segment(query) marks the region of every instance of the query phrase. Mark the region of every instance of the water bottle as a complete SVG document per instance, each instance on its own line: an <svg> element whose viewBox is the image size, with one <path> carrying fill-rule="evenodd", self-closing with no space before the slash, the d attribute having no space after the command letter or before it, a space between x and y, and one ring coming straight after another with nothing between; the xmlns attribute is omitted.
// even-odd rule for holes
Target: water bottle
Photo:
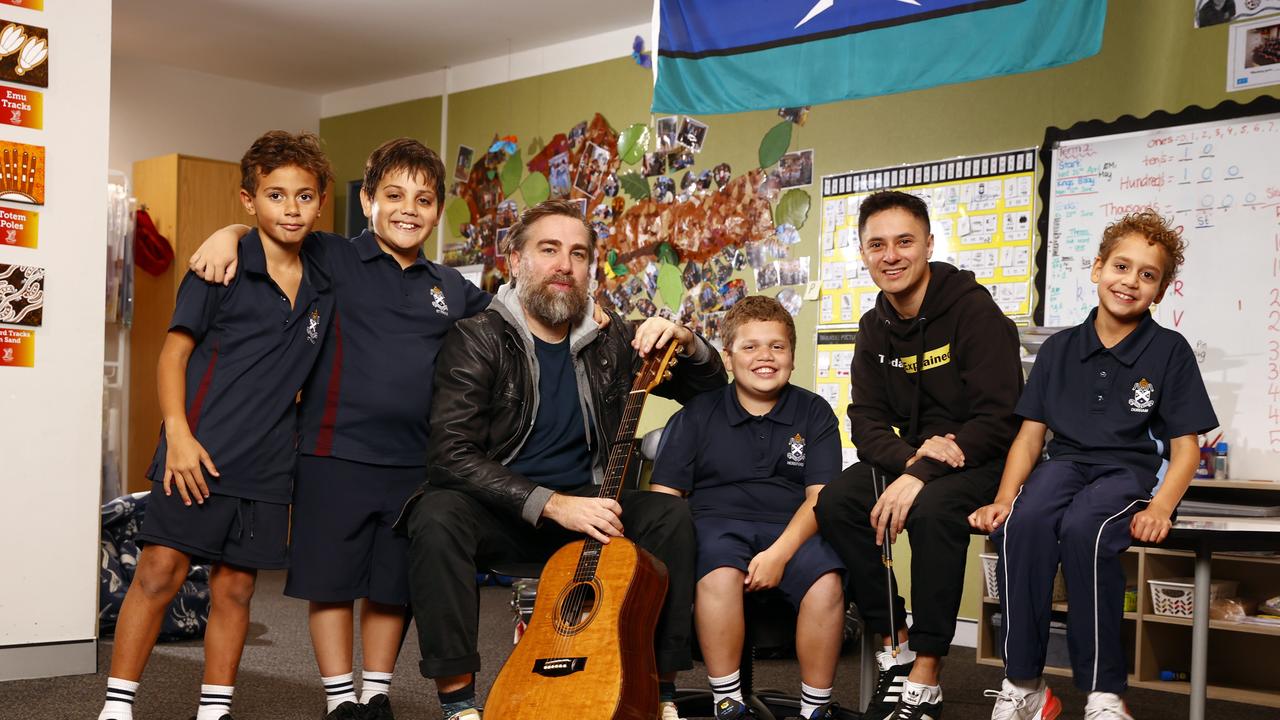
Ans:
<svg viewBox="0 0 1280 720"><path fill-rule="evenodd" d="M1227 442L1218 442L1215 447L1214 466L1214 471L1213 478L1219 480L1225 480L1229 478L1228 465L1228 453L1229 447Z"/></svg>

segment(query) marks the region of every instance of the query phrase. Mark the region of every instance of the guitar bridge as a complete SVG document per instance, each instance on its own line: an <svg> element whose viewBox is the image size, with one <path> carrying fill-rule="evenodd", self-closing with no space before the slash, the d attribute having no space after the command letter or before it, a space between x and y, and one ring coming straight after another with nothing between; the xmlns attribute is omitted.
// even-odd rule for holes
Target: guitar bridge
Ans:
<svg viewBox="0 0 1280 720"><path fill-rule="evenodd" d="M546 677L564 677L583 670L587 661L587 657L567 657L565 658L541 658L535 661L533 672Z"/></svg>

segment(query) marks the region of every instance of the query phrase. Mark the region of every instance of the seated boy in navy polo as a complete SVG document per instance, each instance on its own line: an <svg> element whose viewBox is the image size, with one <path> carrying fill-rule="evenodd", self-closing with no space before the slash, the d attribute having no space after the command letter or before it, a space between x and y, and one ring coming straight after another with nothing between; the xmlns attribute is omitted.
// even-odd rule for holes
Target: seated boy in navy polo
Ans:
<svg viewBox="0 0 1280 720"><path fill-rule="evenodd" d="M1089 694L1084 716L1090 720L1132 720L1120 696L1125 691L1127 674L1121 627L1125 578L1120 557L1132 541L1159 542L1166 538L1174 512L1198 465L1197 435L1218 425L1191 348L1178 332L1159 326L1147 310L1161 298L1183 262L1184 240L1157 213L1149 211L1126 216L1105 229L1091 275L1099 294L1098 306L1081 325L1053 336L1042 345L1016 412L1025 419L1008 455L996 501L970 514L969 524L990 534L1000 554L998 569L1006 678L996 696L992 719L1048 720L1059 715L1062 707L1043 682L1054 576L1061 561L1069 594L1068 639L1075 685ZM1048 444L1048 460L1038 465L1048 429L1055 434Z"/></svg>
<svg viewBox="0 0 1280 720"><path fill-rule="evenodd" d="M435 361L443 339L456 321L482 311L492 299L453 268L428 261L421 248L439 221L444 195L445 167L437 154L415 139L401 138L385 142L368 156L360 199L370 227L352 240L328 233L318 233L332 275L336 307L335 322L315 370L303 390L300 417L300 447L286 594L310 601L310 631L326 698L327 719L348 720L367 714L370 720L392 720L389 691L409 606L407 538L392 529L407 499L424 481ZM233 246L245 226L230 226L213 235L192 257L192 268L214 281L235 273ZM360 697L355 694L353 671L354 600L363 599L360 615L363 666Z"/></svg>
<svg viewBox="0 0 1280 720"><path fill-rule="evenodd" d="M257 139L242 159L241 202L259 225L238 242L240 276L227 287L208 285L191 272L183 279L157 367L159 398L164 419L160 441L148 474L154 484L138 543L143 549L117 625L102 720L130 720L137 687L169 604L182 585L192 559L213 564L210 580L211 606L205 638L205 667L197 720L227 720L239 661L245 640L257 570L286 568L290 500L295 468L296 396L317 358L334 310L327 273L311 254L316 248L307 239L319 213L332 172L315 135L272 131Z"/></svg>
<svg viewBox="0 0 1280 720"><path fill-rule="evenodd" d="M651 478L652 490L688 496L697 538L695 623L713 694L717 719L750 717L739 687L739 667L744 635L743 592L778 588L798 611L796 645L802 680L802 717L808 720L832 717L831 691L843 633L844 610L843 565L835 551L819 535L813 508L822 486L841 471L838 423L828 403L815 394L790 384L797 335L791 315L773 298L752 295L736 303L722 322L723 338L734 381L730 386L695 397L667 424Z"/></svg>

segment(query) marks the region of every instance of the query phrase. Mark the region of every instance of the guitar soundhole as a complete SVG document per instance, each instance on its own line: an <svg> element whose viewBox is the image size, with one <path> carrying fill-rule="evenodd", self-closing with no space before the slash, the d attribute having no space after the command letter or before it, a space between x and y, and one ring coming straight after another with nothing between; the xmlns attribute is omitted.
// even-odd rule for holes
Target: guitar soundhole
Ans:
<svg viewBox="0 0 1280 720"><path fill-rule="evenodd" d="M556 630L564 634L574 634L589 624L598 607L598 588L595 583L590 581L571 584L563 590L557 601Z"/></svg>

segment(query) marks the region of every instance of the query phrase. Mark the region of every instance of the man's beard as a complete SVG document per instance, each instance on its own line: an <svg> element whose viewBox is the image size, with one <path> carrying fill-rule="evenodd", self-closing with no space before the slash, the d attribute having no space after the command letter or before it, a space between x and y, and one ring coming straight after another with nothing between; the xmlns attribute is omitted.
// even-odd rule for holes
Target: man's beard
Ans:
<svg viewBox="0 0 1280 720"><path fill-rule="evenodd" d="M544 324L550 326L558 326L567 322L574 326L585 314L588 302L588 295L585 288L577 283L572 275L549 275L541 282L517 282L517 290L523 308ZM572 289L565 292L550 289L549 285L554 282L569 284ZM526 272L526 278L533 273Z"/></svg>

